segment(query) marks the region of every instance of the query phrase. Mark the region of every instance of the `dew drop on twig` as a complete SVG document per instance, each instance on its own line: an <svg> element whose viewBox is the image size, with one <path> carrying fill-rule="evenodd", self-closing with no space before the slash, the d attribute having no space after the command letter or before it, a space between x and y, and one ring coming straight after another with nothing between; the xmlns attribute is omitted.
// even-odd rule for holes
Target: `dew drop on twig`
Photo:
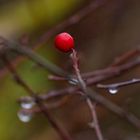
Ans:
<svg viewBox="0 0 140 140"><path fill-rule="evenodd" d="M78 80L76 79L70 79L68 82L73 85L77 85L78 84Z"/></svg>
<svg viewBox="0 0 140 140"><path fill-rule="evenodd" d="M111 87L108 89L110 94L116 94L118 91L119 90L115 87Z"/></svg>
<svg viewBox="0 0 140 140"><path fill-rule="evenodd" d="M17 115L20 121L24 122L25 123L29 122L32 118L32 115L31 114L20 111L17 113Z"/></svg>
<svg viewBox="0 0 140 140"><path fill-rule="evenodd" d="M23 101L25 102L21 102L21 107L25 109L31 109L35 104L35 102L33 101Z"/></svg>

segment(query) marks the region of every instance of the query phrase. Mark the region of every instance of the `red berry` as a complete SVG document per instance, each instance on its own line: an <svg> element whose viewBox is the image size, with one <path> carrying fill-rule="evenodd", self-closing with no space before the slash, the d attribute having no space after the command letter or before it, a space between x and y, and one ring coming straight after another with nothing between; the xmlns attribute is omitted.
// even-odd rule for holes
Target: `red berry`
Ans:
<svg viewBox="0 0 140 140"><path fill-rule="evenodd" d="M73 47L74 49L74 41L73 37L68 33L64 32L59 34L55 37L55 47L61 51L64 52L68 52L72 50Z"/></svg>

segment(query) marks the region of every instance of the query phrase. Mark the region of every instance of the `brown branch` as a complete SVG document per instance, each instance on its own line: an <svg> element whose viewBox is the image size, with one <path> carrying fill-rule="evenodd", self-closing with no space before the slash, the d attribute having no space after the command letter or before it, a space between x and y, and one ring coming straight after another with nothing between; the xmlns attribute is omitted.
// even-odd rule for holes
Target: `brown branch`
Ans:
<svg viewBox="0 0 140 140"><path fill-rule="evenodd" d="M127 71L132 69L133 68L138 67L136 66L140 66L140 59L139 57L126 63L119 66L113 67L108 68L100 71L101 73L98 75L87 79L87 84L90 85L95 84L108 79L111 78L118 76L125 72L127 72ZM94 73L95 72L91 73L94 74Z"/></svg>
<svg viewBox="0 0 140 140"><path fill-rule="evenodd" d="M108 85L102 84L97 84L97 87L99 88L110 89L114 89L112 88L117 89L118 89L118 88L130 85L135 84L136 84L140 83L140 79L135 79L137 78L134 79L125 81L111 84L106 84Z"/></svg>
<svg viewBox="0 0 140 140"><path fill-rule="evenodd" d="M130 70L135 67L140 65L140 58L135 58L137 59L131 60L131 61L126 63L119 66L107 68L93 72L90 74L98 73L98 75L91 78L88 78L86 81L86 83L88 86L96 84L103 81L120 75L129 70ZM119 116L124 118L133 125L139 128L140 128L140 122L138 118L132 114L127 112L107 99L98 94L94 92L94 94L89 92L89 97L94 100L98 102L104 106L108 109L113 112ZM65 96L73 94L79 90L79 88L77 87L69 87L67 88L66 88L58 90L54 90L49 92L45 94L40 95L40 98L43 100L48 100L52 98L58 97ZM20 100L22 101L27 100L25 99L29 97L22 97ZM99 74L100 73L102 74Z"/></svg>
<svg viewBox="0 0 140 140"><path fill-rule="evenodd" d="M39 96L25 83L15 70L13 66L11 64L6 56L3 56L2 59L4 62L8 69L14 77L15 81L22 87L26 90L28 94L32 97L41 110L44 115L46 116L50 123L53 127L58 133L63 140L72 140L71 136L68 133L60 124L60 123L57 122L50 113L48 109L45 104L44 104Z"/></svg>
<svg viewBox="0 0 140 140"><path fill-rule="evenodd" d="M94 85L105 80L107 80L113 78L122 74L123 74L129 70L130 70L140 65L140 59L138 58L139 59L131 60L131 61L119 66L110 68L106 68L104 69L91 72L91 74L98 73L98 75L94 77L86 79L86 84L89 85L87 86ZM79 90L79 88L71 86L71 87L66 88L62 89L53 90L47 93L45 93L39 96L43 100L48 100L52 98L68 95L72 94L76 94L74 93ZM19 100L23 101L27 99L28 101L28 97L21 97ZM100 73L102 74L99 74Z"/></svg>
<svg viewBox="0 0 140 140"><path fill-rule="evenodd" d="M94 128L97 136L98 140L103 140L103 136L99 125L98 120L96 113L95 107L92 102L91 99L86 95L88 94L88 90L86 84L82 78L82 76L81 76L78 64L78 60L77 53L73 48L72 52L71 57L73 63L73 67L75 71L75 73L77 77L79 84L79 86L85 96L87 96L86 100L88 106L90 110L92 116L92 120L91 125L92 123L92 128Z"/></svg>
<svg viewBox="0 0 140 140"><path fill-rule="evenodd" d="M131 50L127 52L116 58L112 64L111 65L111 66L115 66L120 65L126 62L130 59L132 59L132 58L137 56L140 55L140 48L136 48L136 49Z"/></svg>

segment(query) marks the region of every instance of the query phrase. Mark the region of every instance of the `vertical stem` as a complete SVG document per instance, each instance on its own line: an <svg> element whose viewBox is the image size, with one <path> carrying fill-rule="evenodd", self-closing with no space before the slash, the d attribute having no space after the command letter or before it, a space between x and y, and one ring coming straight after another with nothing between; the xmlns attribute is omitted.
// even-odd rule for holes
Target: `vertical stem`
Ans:
<svg viewBox="0 0 140 140"><path fill-rule="evenodd" d="M92 118L92 123L91 121L92 127L94 127L96 134L98 138L98 140L103 140L103 136L99 125L97 116L95 107L92 102L90 98L88 96L86 99L86 101L87 103L91 112ZM86 84L82 78L81 73L80 75L80 71L78 65L78 59L76 51L73 49L72 52L71 57L73 62L73 66L77 77L79 83L78 83L80 88L82 89L83 93L87 96L88 94L88 90Z"/></svg>
<svg viewBox="0 0 140 140"><path fill-rule="evenodd" d="M91 124L92 122L91 127L94 127L98 138L99 140L103 140L103 138L99 124L96 111L96 104L93 104L91 100L89 99L87 99L87 103L92 114L93 118L91 118L95 120L92 120Z"/></svg>

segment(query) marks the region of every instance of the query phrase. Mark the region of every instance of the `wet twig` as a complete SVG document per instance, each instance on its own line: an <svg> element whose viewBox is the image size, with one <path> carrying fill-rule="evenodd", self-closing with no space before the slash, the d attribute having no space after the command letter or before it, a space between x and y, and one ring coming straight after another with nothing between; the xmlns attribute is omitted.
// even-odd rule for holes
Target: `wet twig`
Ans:
<svg viewBox="0 0 140 140"><path fill-rule="evenodd" d="M11 64L6 55L5 55L1 57L7 68L11 73L13 76L16 82L27 91L27 92L34 100L36 104L37 104L41 111L47 118L50 123L53 127L58 133L63 140L73 140L66 130L61 126L61 124L56 121L53 117L49 111L47 106L43 103L41 98L30 88L18 74L14 68Z"/></svg>
<svg viewBox="0 0 140 140"><path fill-rule="evenodd" d="M86 84L82 78L78 64L78 60L77 53L73 48L71 55L71 57L73 64L73 66L77 79L79 83L78 83L80 88L83 93L84 96L86 96L86 101L91 113L92 117L92 121L90 122L90 126L95 129L95 130L98 140L103 140L103 137L99 124L96 112L95 105L87 95L88 93L88 89Z"/></svg>
<svg viewBox="0 0 140 140"><path fill-rule="evenodd" d="M131 60L128 62L121 65L119 65L115 67L111 67L100 70L94 71L87 74L89 75L84 76L83 74L83 77L87 77L86 81L85 81L88 86L94 85L108 79L113 78L122 74L123 74L129 70L136 67L140 65L140 61L139 57L132 60ZM140 121L136 116L132 114L127 112L120 107L115 104L102 96L99 94L95 92L93 92L93 93L89 91L89 97L95 101L96 101L101 104L108 109L119 116L124 118L133 125L137 127L138 128L140 128ZM79 91L79 88L77 87L69 87L67 88L66 88L58 90L53 90L45 94L40 95L40 98L43 100L48 100L57 97L61 97L69 95L75 94L75 92ZM20 100L21 102L25 100L29 97L22 97Z"/></svg>

